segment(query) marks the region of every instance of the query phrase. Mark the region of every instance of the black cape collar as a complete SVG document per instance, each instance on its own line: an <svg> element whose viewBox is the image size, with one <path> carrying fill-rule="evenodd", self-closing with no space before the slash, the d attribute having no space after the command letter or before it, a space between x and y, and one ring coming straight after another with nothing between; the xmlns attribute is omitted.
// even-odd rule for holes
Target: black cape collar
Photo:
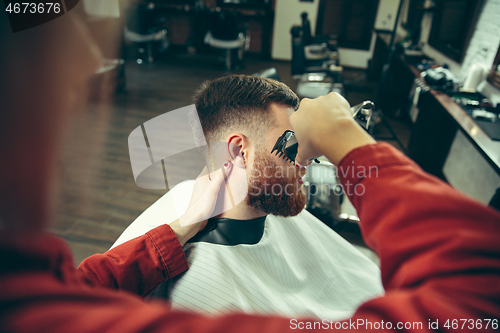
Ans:
<svg viewBox="0 0 500 333"><path fill-rule="evenodd" d="M261 240L264 231L266 216L248 220L238 220L227 218L213 219L209 219L205 228L195 236L188 241L189 243L204 242L222 245L227 245L232 246L242 244L256 244Z"/></svg>

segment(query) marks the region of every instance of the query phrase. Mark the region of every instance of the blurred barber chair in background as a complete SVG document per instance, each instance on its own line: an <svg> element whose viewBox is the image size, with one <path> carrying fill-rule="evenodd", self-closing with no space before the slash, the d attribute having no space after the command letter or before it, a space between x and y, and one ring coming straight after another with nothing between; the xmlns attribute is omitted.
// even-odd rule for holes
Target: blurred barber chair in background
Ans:
<svg viewBox="0 0 500 333"><path fill-rule="evenodd" d="M211 18L210 27L205 36L204 42L214 48L225 50L225 66L226 70L231 70L235 65L240 66L242 65L244 50L248 50L250 41L250 36L245 33L245 28L241 26L236 11L224 11L219 8L216 8L215 12L212 13ZM235 51L237 54L238 63L235 64L233 60Z"/></svg>
<svg viewBox="0 0 500 333"><path fill-rule="evenodd" d="M125 22L122 18L122 10L118 0L83 0L83 8L86 18L85 23L94 41L101 51L102 57L100 66L90 80L88 97L89 101L98 103L109 100L116 92L124 91L126 86L125 61L122 57L122 53L123 41L121 37L123 32Z"/></svg>
<svg viewBox="0 0 500 333"><path fill-rule="evenodd" d="M339 66L339 53L337 49L337 37L332 35L312 37L309 19L307 17L307 13L301 13L302 22L302 26L293 26L291 30L292 40L292 62L291 66L292 76L297 77L306 73L330 70L330 67Z"/></svg>
<svg viewBox="0 0 500 333"><path fill-rule="evenodd" d="M291 30L292 40L292 54L291 73L293 78L300 78L297 88L297 93L299 97L314 98L325 95L331 92L336 92L345 96L344 88L343 69L340 65L339 53L336 46L337 42L336 36L318 36L312 37L311 32L310 23L307 17L307 13L301 13L302 22L302 26L293 26Z"/></svg>
<svg viewBox="0 0 500 333"><path fill-rule="evenodd" d="M314 163L308 166L306 174L304 177L304 187L308 196L307 199L306 209L334 230L338 231L342 229L350 220L355 223L359 220L356 215L352 216L342 212L342 205L344 202L344 193L336 172L335 166L330 162L326 158L322 157L319 164Z"/></svg>
<svg viewBox="0 0 500 333"><path fill-rule="evenodd" d="M156 18L155 3L143 4L132 3L127 11L127 21L124 34L126 43L137 43L138 45L137 52L138 54L136 62L141 65L144 61L153 62L153 55L157 52L161 53L168 49L170 43L167 37L167 30L164 28L165 18Z"/></svg>
<svg viewBox="0 0 500 333"><path fill-rule="evenodd" d="M345 96L344 86L343 81L343 77L341 72L335 72L331 73L324 71L326 72L318 72L306 73L302 75L299 82L297 86L297 95L302 98L311 98L311 99L326 95L331 92L336 92L344 96Z"/></svg>
<svg viewBox="0 0 500 333"><path fill-rule="evenodd" d="M343 187L338 178L338 172L335 166L328 161L326 157L318 157L320 164L313 163L307 167L306 175L303 178L307 199L306 208L309 212L352 244L360 251L376 262L378 262L377 257L372 251L368 249L362 238L359 226L359 218L356 210L345 194L355 190L351 187Z"/></svg>

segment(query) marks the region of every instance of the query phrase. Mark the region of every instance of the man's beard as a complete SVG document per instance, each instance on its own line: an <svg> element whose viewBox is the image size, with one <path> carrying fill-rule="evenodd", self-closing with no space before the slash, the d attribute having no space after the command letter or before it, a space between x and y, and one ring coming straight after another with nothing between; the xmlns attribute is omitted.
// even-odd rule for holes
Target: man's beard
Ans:
<svg viewBox="0 0 500 333"><path fill-rule="evenodd" d="M287 167L280 166L274 160L272 155L263 151L256 151L252 174L248 181L248 195L246 199L247 205L253 208L258 209L268 214L286 217L298 215L304 209L306 202L306 193L304 188L296 181L300 178L298 169L296 167L294 174L290 177L287 176Z"/></svg>

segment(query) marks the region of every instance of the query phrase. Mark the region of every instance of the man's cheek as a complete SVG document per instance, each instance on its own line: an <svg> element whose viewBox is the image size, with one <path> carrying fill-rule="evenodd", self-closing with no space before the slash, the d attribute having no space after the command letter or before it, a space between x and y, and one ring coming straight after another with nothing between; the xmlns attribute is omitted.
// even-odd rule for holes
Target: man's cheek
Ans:
<svg viewBox="0 0 500 333"><path fill-rule="evenodd" d="M253 178L260 178L262 177L262 173L260 168L259 167L259 162L257 162L253 164L251 168L247 168L247 177L249 180Z"/></svg>
<svg viewBox="0 0 500 333"><path fill-rule="evenodd" d="M300 178L299 171L297 167L288 165L286 168L286 174L288 179L293 180L291 179L295 180L299 178Z"/></svg>
<svg viewBox="0 0 500 333"><path fill-rule="evenodd" d="M275 179L282 179L287 177L287 171L283 166L279 165L275 165L273 169L274 172L273 177Z"/></svg>

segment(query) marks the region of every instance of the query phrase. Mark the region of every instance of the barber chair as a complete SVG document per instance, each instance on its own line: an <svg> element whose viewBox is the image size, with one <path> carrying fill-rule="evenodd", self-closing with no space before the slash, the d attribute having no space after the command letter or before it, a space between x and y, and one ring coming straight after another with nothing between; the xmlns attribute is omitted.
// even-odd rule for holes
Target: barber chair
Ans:
<svg viewBox="0 0 500 333"><path fill-rule="evenodd" d="M337 48L337 39L335 35L327 36L319 36L311 37L310 23L305 12L301 14L302 22L302 26L294 26L291 28L292 42L292 76L296 78L305 73L326 71L333 66L339 66L339 54Z"/></svg>
<svg viewBox="0 0 500 333"><path fill-rule="evenodd" d="M301 97L314 98L334 92L344 95L344 83L338 50L336 47L337 42L335 36L321 36L311 37L311 31L310 24L306 13L302 13L302 26L293 26L291 30L292 40L292 57L291 72L293 78L300 78L297 88L297 94Z"/></svg>
<svg viewBox="0 0 500 333"><path fill-rule="evenodd" d="M155 6L153 2L148 4L139 4L131 5L128 11L128 18L124 33L124 38L127 43L137 43L139 56L137 56L137 63L141 65L144 61L144 55L149 63L153 62L154 47L159 52L163 52L168 49L170 43L167 36L167 30L163 28L164 18L155 19Z"/></svg>
<svg viewBox="0 0 500 333"><path fill-rule="evenodd" d="M342 212L342 205L345 205L344 198L344 193L338 177L335 176L335 166L323 157L319 159L321 164L312 163L307 169L306 175L304 177L304 187L308 196L306 207L307 210L334 230L338 232L350 221L354 222L359 221L356 214L350 215Z"/></svg>
<svg viewBox="0 0 500 333"><path fill-rule="evenodd" d="M236 12L227 11L223 11L218 8L212 15L210 27L205 36L204 42L214 48L225 50L225 66L226 70L230 70L234 67L233 54L235 50L237 53L237 59L240 65L243 60L243 52L248 49L250 40L250 38L240 26Z"/></svg>

